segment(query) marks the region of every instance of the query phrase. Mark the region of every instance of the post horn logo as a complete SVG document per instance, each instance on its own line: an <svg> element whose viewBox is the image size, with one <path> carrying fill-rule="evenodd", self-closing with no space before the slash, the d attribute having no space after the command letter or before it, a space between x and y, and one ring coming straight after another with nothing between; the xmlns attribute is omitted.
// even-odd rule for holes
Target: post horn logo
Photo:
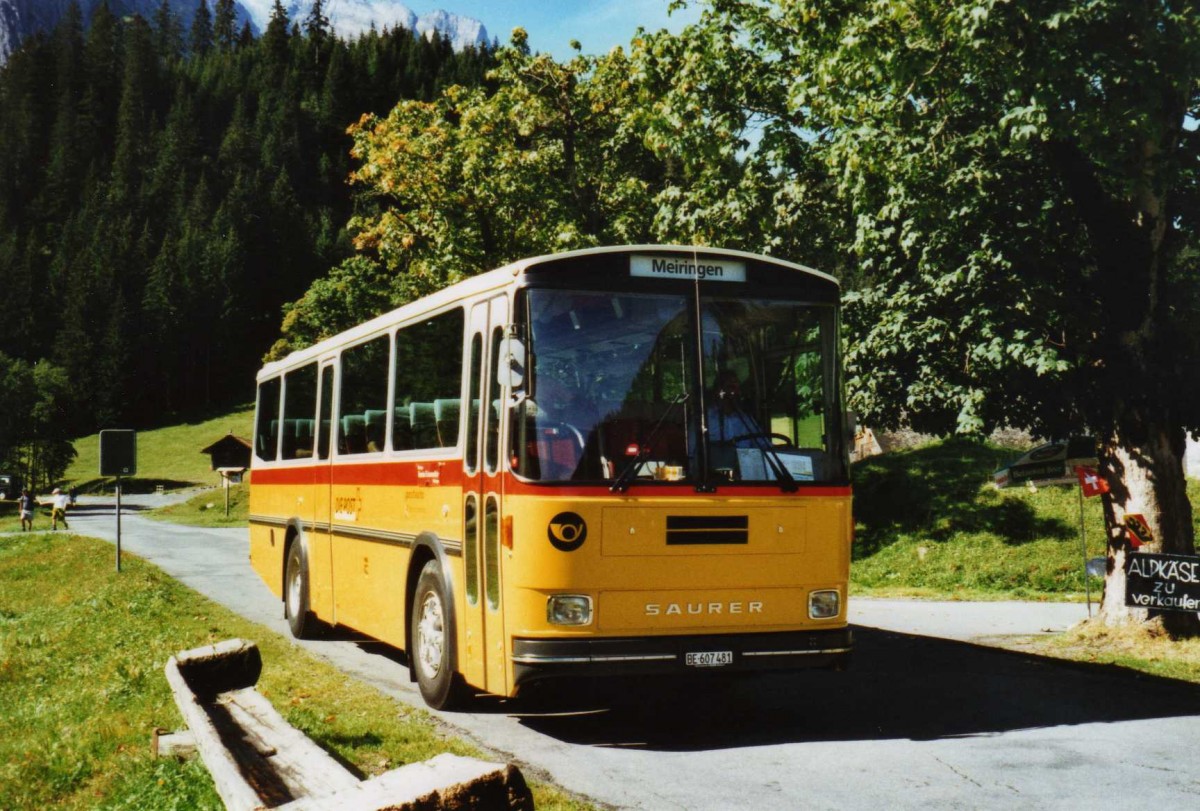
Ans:
<svg viewBox="0 0 1200 811"><path fill-rule="evenodd" d="M552 518L548 526L547 533L550 543L558 550L568 552L578 549L586 539L587 533L586 524L582 517L573 512L561 512Z"/></svg>

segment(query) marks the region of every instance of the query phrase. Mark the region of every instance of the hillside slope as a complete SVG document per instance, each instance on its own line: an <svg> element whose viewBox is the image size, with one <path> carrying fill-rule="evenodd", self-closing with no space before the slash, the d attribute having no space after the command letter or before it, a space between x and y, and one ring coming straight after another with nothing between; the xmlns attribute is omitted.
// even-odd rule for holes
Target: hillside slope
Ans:
<svg viewBox="0 0 1200 811"><path fill-rule="evenodd" d="M913 596L950 599L1084 599L1085 590L1078 487L1066 486L996 490L992 484L992 471L1019 455L1019 451L955 438L907 451L869 458L854 467L856 531L852 559L852 593L879 596ZM1083 511L1088 557L1105 555L1105 536L1100 498L1085 499ZM1200 481L1190 480L1189 489L1193 505L1200 505ZM1103 579L1091 578L1093 599L1099 594ZM1200 532L1200 511L1193 510L1193 520Z"/></svg>
<svg viewBox="0 0 1200 811"><path fill-rule="evenodd" d="M229 433L248 438L252 435L253 407L242 406L230 413L194 423L188 423L137 433L137 475L127 481L126 492L150 491L160 484L169 489L201 485L215 485L219 483L218 475L211 470L209 457L199 451ZM63 477L65 481L86 491L99 487L107 481L99 478L99 435L95 434L78 439L74 444L79 455Z"/></svg>

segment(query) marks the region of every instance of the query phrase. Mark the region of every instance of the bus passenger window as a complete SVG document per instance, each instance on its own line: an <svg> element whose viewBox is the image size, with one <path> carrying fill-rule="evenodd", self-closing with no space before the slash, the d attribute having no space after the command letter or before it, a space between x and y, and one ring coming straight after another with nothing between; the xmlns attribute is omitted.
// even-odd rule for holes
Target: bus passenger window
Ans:
<svg viewBox="0 0 1200 811"><path fill-rule="evenodd" d="M255 432L255 455L260 459L273 462L277 457L279 434L279 420L280 398L282 389L281 378L276 377L262 382L259 386L258 393L257 416Z"/></svg>
<svg viewBox="0 0 1200 811"><path fill-rule="evenodd" d="M395 376L395 423L408 422L402 429L393 431L393 450L426 449L457 446L459 430L463 343L464 311L460 308L436 316L426 321L401 328L396 335Z"/></svg>
<svg viewBox="0 0 1200 811"><path fill-rule="evenodd" d="M390 337L385 335L345 350L341 355L340 416L338 450L340 454L358 454L383 450L384 432L380 430L379 420L386 415L390 341Z"/></svg>
<svg viewBox="0 0 1200 811"><path fill-rule="evenodd" d="M471 343L469 373L470 377L469 388L469 400L470 406L467 425L465 460L465 469L472 474L478 469L478 431L480 414L479 406L480 381L482 365L482 333L475 333L472 338Z"/></svg>
<svg viewBox="0 0 1200 811"><path fill-rule="evenodd" d="M485 470L489 473L494 473L498 470L499 444L499 423L501 407L501 388L498 378L501 346L504 333L503 327L496 327L493 331L491 339L492 347L489 380L490 381L488 395L485 402L491 404L491 408L487 410L485 421L486 442L485 447Z"/></svg>
<svg viewBox="0 0 1200 811"><path fill-rule="evenodd" d="M316 407L316 393L317 373L315 364L310 364L285 374L284 383L283 429L282 429L280 458L285 459L308 458L312 456Z"/></svg>
<svg viewBox="0 0 1200 811"><path fill-rule="evenodd" d="M330 455L330 439L332 428L333 374L334 370L332 366L327 366L321 372L321 383L320 408L319 414L320 424L316 427L318 432L317 458L322 459L328 459Z"/></svg>

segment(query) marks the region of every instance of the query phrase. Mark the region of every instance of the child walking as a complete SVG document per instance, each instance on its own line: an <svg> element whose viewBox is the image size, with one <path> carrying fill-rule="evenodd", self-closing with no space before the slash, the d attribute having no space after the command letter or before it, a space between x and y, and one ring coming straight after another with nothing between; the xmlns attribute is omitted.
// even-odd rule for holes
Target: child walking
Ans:
<svg viewBox="0 0 1200 811"><path fill-rule="evenodd" d="M68 505L69 499L68 495L62 492L60 488L55 488L52 492L52 529L57 530L60 520L64 529L69 529L66 519L66 510Z"/></svg>
<svg viewBox="0 0 1200 811"><path fill-rule="evenodd" d="M18 499L18 507L20 515L21 525L22 531L32 531L32 526L35 506L36 502L34 498L30 493L28 489L24 489Z"/></svg>

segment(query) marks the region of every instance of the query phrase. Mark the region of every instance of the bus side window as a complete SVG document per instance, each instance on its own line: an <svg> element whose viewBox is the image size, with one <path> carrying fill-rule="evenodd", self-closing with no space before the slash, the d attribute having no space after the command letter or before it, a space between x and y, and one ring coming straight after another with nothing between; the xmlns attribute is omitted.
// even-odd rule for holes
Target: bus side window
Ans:
<svg viewBox="0 0 1200 811"><path fill-rule="evenodd" d="M279 430L279 415L281 403L282 379L277 377L261 382L258 392L258 407L255 434L255 454L260 460L273 461L277 458Z"/></svg>
<svg viewBox="0 0 1200 811"><path fill-rule="evenodd" d="M471 341L469 371L470 376L469 387L469 405L466 434L465 468L470 473L474 473L478 468L478 432L480 415L479 400L482 363L482 341L483 337L481 333L475 333Z"/></svg>
<svg viewBox="0 0 1200 811"><path fill-rule="evenodd" d="M463 362L463 334L465 319L463 308L457 308L403 328L396 333L395 374L395 421L403 419L402 404L407 402L408 432L393 430L393 449L430 449L457 445Z"/></svg>
<svg viewBox="0 0 1200 811"><path fill-rule="evenodd" d="M501 348L504 331L503 327L496 327L493 331L491 339L491 350L489 381L489 395L485 401L492 404L485 421L486 432L485 445L485 470L490 474L498 471L499 455L499 422L501 403L501 387L498 377Z"/></svg>
<svg viewBox="0 0 1200 811"><path fill-rule="evenodd" d="M330 438L332 426L333 377L334 370L332 366L327 366L322 370L321 377L320 414L320 424L315 428L319 431L318 435L317 458L322 459L328 459L330 454Z"/></svg>
<svg viewBox="0 0 1200 811"><path fill-rule="evenodd" d="M383 335L347 349L341 355L342 369L340 387L339 410L340 417L338 450L340 454L358 454L383 450L383 433L378 431L380 418L386 419L391 337ZM377 436L369 435L369 419L374 415Z"/></svg>
<svg viewBox="0 0 1200 811"><path fill-rule="evenodd" d="M284 378L284 397L281 451L280 458L285 459L307 458L312 456L314 416L316 412L317 380L316 364L310 364L287 373Z"/></svg>

